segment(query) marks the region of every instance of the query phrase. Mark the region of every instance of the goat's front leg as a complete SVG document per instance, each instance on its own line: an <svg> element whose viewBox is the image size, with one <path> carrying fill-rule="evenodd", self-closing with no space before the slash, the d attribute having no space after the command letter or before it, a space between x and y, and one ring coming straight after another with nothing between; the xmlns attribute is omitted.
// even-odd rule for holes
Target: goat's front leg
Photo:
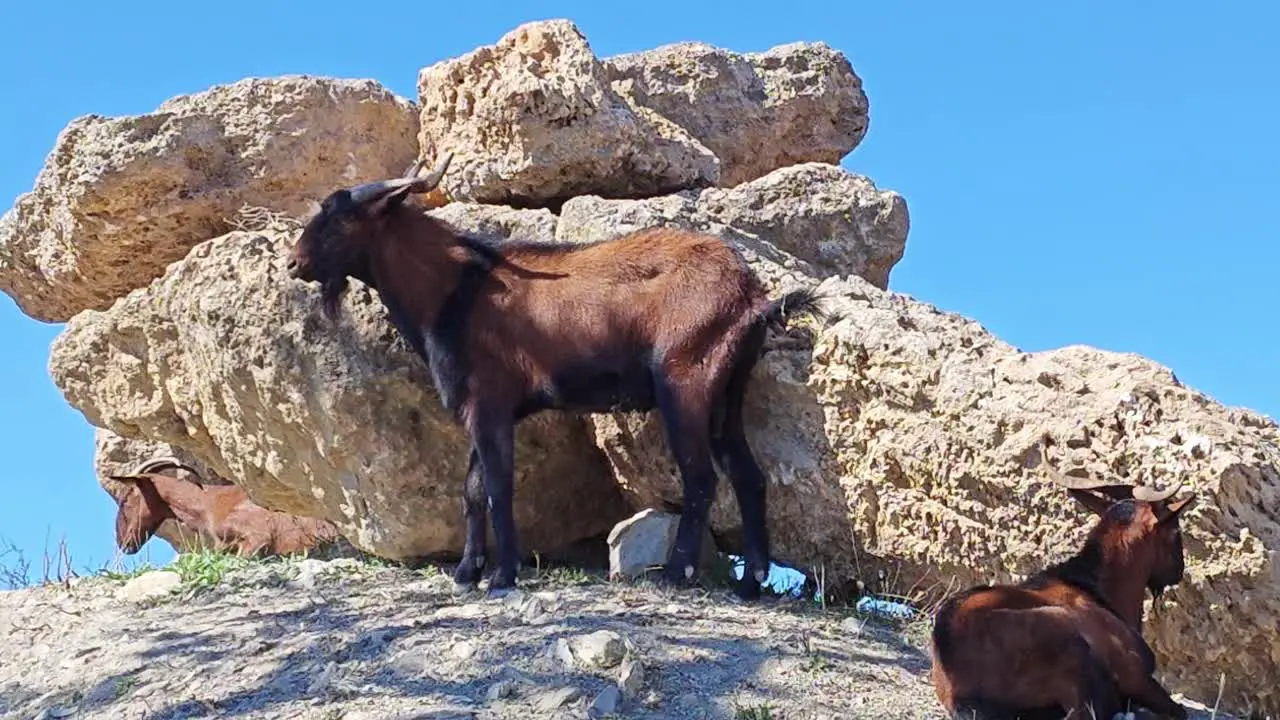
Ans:
<svg viewBox="0 0 1280 720"><path fill-rule="evenodd" d="M515 587L519 559L518 542L513 513L514 422L509 414L486 414L478 416L472 428L473 447L478 456L484 488L487 497L496 543L496 561L489 578L489 596L504 595Z"/></svg>
<svg viewBox="0 0 1280 720"><path fill-rule="evenodd" d="M1157 716L1177 720L1185 720L1188 716L1187 710L1170 696L1168 692L1158 681L1151 677L1147 677L1143 680L1138 688L1134 688L1126 694ZM1122 687L1126 691L1131 689Z"/></svg>
<svg viewBox="0 0 1280 720"><path fill-rule="evenodd" d="M467 589L479 583L486 559L486 511L488 500L483 479L478 452L473 445L469 458L465 479L463 506L466 529L462 557L455 571L453 579L459 590Z"/></svg>

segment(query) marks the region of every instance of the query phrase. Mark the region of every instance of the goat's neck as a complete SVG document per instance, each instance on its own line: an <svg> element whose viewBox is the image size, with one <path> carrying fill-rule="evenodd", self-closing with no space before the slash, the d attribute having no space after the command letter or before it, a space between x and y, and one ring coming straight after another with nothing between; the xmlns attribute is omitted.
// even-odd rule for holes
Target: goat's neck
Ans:
<svg viewBox="0 0 1280 720"><path fill-rule="evenodd" d="M1142 558L1135 556L1130 547L1108 544L1103 551L1104 559L1098 577L1098 583L1119 616L1134 629L1140 631L1142 624L1143 607L1149 570Z"/></svg>
<svg viewBox="0 0 1280 720"><path fill-rule="evenodd" d="M1090 537L1089 543L1077 554L1060 565L1057 574L1070 582L1095 588L1105 599L1108 606L1127 624L1140 632L1142 620L1142 607L1145 596L1147 569L1141 558L1135 556L1129 546L1122 543L1102 542Z"/></svg>
<svg viewBox="0 0 1280 720"><path fill-rule="evenodd" d="M380 244L371 259L370 268L375 287L385 298L392 298L395 304L419 330L433 325L445 301L456 286L467 255L465 248L451 238L442 234L428 232L426 237L392 237Z"/></svg>
<svg viewBox="0 0 1280 720"><path fill-rule="evenodd" d="M208 518L210 500L206 491L203 487L181 479L160 475L153 475L152 482L158 495L169 507L175 518L184 523L193 527L202 527Z"/></svg>

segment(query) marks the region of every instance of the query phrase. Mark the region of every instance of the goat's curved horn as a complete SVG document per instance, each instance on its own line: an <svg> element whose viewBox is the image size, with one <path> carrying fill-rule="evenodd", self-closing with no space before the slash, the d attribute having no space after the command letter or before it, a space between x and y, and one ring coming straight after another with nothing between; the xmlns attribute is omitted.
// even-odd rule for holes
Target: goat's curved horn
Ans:
<svg viewBox="0 0 1280 720"><path fill-rule="evenodd" d="M420 186L415 188L415 192L428 192L436 187L441 181L451 162L453 156L453 152L446 152L427 175L418 178ZM418 167L418 173L422 169Z"/></svg>
<svg viewBox="0 0 1280 720"><path fill-rule="evenodd" d="M1102 493L1116 500L1120 500L1133 497L1134 487L1126 484L1117 484L1106 479L1070 476L1061 473L1046 465L1044 471L1055 483L1070 490L1087 491L1094 491Z"/></svg>
<svg viewBox="0 0 1280 720"><path fill-rule="evenodd" d="M163 469L171 468L184 469L194 474L199 475L198 471L174 457L168 456L166 457L156 458L143 462L133 470L132 475L138 475L157 472Z"/></svg>
<svg viewBox="0 0 1280 720"><path fill-rule="evenodd" d="M1101 489L1115 484L1105 480L1094 478L1071 476L1066 475L1046 465L1044 472L1057 484L1069 489L1085 490Z"/></svg>
<svg viewBox="0 0 1280 720"><path fill-rule="evenodd" d="M395 180L370 182L356 187L350 190L350 197L353 204L359 205L371 202L398 188L413 182L413 178L402 178Z"/></svg>
<svg viewBox="0 0 1280 720"><path fill-rule="evenodd" d="M1127 496L1140 501L1156 503L1166 500L1177 492L1181 487L1181 481L1163 490L1156 490L1150 487L1119 484L1115 484L1105 480L1067 476L1046 466L1045 472L1058 484L1069 489L1080 490L1096 490L1115 497Z"/></svg>
<svg viewBox="0 0 1280 720"><path fill-rule="evenodd" d="M1177 492L1182 486L1183 482L1177 482L1162 490L1154 490L1153 488L1142 486L1135 486L1132 491L1133 498L1137 500L1154 503L1166 500Z"/></svg>
<svg viewBox="0 0 1280 720"><path fill-rule="evenodd" d="M420 173L425 163L425 159L419 159L412 164L402 177L405 178L414 178Z"/></svg>
<svg viewBox="0 0 1280 720"><path fill-rule="evenodd" d="M421 160L415 163L404 177L391 180L377 181L358 186L350 191L351 201L355 204L365 204L378 199L389 193L407 187L414 193L426 193L435 188L443 177L454 155L450 152L445 154L425 177L420 174L425 163Z"/></svg>

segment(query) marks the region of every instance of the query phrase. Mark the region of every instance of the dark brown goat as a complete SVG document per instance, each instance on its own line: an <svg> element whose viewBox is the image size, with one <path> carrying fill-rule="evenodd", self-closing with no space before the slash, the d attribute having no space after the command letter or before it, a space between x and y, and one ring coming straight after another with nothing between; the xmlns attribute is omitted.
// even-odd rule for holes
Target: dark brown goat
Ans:
<svg viewBox="0 0 1280 720"><path fill-rule="evenodd" d="M1143 591L1150 590L1154 598L1183 579L1184 563L1178 517L1195 503L1195 495L1169 502L1181 484L1162 491L1066 476L1050 471L1051 477L1100 518L1078 553L1016 585L979 585L944 602L937 612L932 633L933 681L941 703L954 718L1033 718L1094 716L1108 720L1131 702L1168 717L1186 718L1186 712L1153 677L1155 656L1141 635Z"/></svg>
<svg viewBox="0 0 1280 720"><path fill-rule="evenodd" d="M489 578L489 593L498 595L515 586L519 555L512 510L514 426L525 417L547 409L594 413L659 409L683 483L684 509L664 575L668 583L688 582L696 574L702 534L717 482L715 462L731 479L741 513L746 566L736 592L743 598L756 598L771 563L766 520L766 478L748 446L743 423L743 396L753 367L762 353L767 326L796 311L820 315L817 296L801 289L772 302L740 254L718 237L676 229L650 228L592 244L516 241L493 242L466 235L403 201L409 194L430 192L439 183L452 157L448 154L424 177L421 162L404 177L333 192L302 231L289 258L292 277L320 283L326 315L333 319L350 276L377 290L396 328L430 368L442 403L471 434L471 448L464 492L465 542L454 580L464 587L478 583L486 560L486 512L491 513L498 557Z"/></svg>
<svg viewBox="0 0 1280 720"><path fill-rule="evenodd" d="M221 551L229 549L243 556L252 556L260 553L285 555L302 552L338 538L337 530L330 522L267 509L251 501L242 489L234 485L201 485L197 471L173 458L162 458L143 463L133 473L106 477L131 486L120 500L116 523L116 540L123 553L133 555L155 533L166 519L176 519L213 541L213 549Z"/></svg>

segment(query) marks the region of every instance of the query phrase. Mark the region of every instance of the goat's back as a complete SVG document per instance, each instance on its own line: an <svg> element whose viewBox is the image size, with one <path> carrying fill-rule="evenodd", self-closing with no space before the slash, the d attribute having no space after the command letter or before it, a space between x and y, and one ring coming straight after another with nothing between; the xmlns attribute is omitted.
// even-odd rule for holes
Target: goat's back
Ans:
<svg viewBox="0 0 1280 720"><path fill-rule="evenodd" d="M1085 678L1105 678L1107 673L1085 637L1077 629L1077 619L1070 608L1051 604L1035 593L1012 586L980 586L950 600L938 612L931 637L932 679L940 702L951 712L977 712L979 716L1017 712L1028 717L1057 712L1056 707L1071 707L1087 694Z"/></svg>
<svg viewBox="0 0 1280 720"><path fill-rule="evenodd" d="M494 270L494 303L479 303L473 312L490 314L480 322L502 324L512 347L539 347L540 341L553 340L553 345L578 355L596 356L654 348L661 354L670 351L700 352L726 332L747 322L769 304L762 285L737 250L717 236L673 228L648 228L594 244L560 247L516 243L503 250L504 263Z"/></svg>

